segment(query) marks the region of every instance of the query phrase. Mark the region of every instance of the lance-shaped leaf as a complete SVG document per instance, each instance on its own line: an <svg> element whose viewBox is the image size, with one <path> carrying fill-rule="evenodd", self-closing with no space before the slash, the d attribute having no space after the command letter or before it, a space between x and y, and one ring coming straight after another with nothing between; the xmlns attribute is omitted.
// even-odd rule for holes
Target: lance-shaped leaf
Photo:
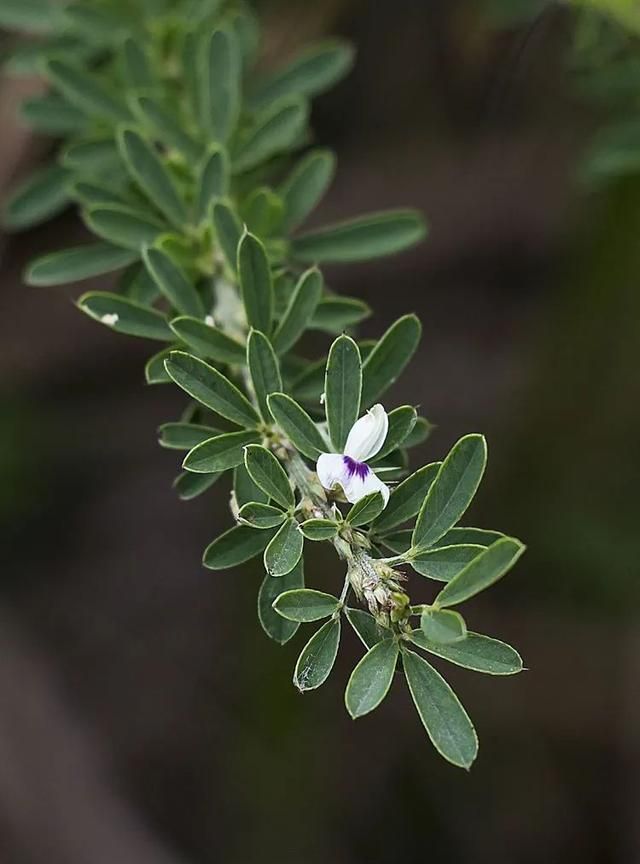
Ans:
<svg viewBox="0 0 640 864"><path fill-rule="evenodd" d="M166 228L160 221L156 219L124 205L108 204L92 206L87 210L84 218L89 228L100 237L116 245L127 249L139 251L142 247L153 244L156 239Z"/></svg>
<svg viewBox="0 0 640 864"><path fill-rule="evenodd" d="M411 641L420 648L457 665L471 670L493 675L511 675L522 671L523 667L522 659L516 650L504 642L479 634L468 632L466 638L459 642L447 645L440 644L430 641L421 630L414 630L411 634Z"/></svg>
<svg viewBox="0 0 640 864"><path fill-rule="evenodd" d="M286 509L291 508L295 502L293 492L287 475L279 461L272 452L261 446L254 444L246 448L245 459L245 466L254 483L260 488L272 499Z"/></svg>
<svg viewBox="0 0 640 864"><path fill-rule="evenodd" d="M155 151L134 129L122 129L118 135L118 144L122 158L130 174L145 194L171 224L178 228L183 227L188 221L188 216L184 202L178 193L169 172Z"/></svg>
<svg viewBox="0 0 640 864"><path fill-rule="evenodd" d="M409 688L418 713L435 748L443 757L454 765L468 769L476 758L478 747L478 739L471 721L464 708L451 688L441 675L423 659L411 651L402 650L403 666Z"/></svg>
<svg viewBox="0 0 640 864"><path fill-rule="evenodd" d="M127 205L122 195L113 192L98 183L92 183L80 181L68 186L68 193L72 199L87 208L106 204Z"/></svg>
<svg viewBox="0 0 640 864"><path fill-rule="evenodd" d="M322 541L330 539L336 536L339 526L335 521L329 519L317 518L313 518L301 523L300 528L305 538L314 541Z"/></svg>
<svg viewBox="0 0 640 864"><path fill-rule="evenodd" d="M184 131L179 118L150 96L145 95L131 100L133 110L139 115L144 126L148 128L166 145L178 151L189 161L194 161L200 158L202 151L202 146Z"/></svg>
<svg viewBox="0 0 640 864"><path fill-rule="evenodd" d="M206 323L200 319L187 316L182 316L171 320L170 326L174 333L193 350L202 357L221 363L236 365L244 365L246 361L246 347L219 329Z"/></svg>
<svg viewBox="0 0 640 864"><path fill-rule="evenodd" d="M417 414L415 410L412 406L402 406L389 412L388 416L389 426L387 436L381 450L376 455L375 460L377 461L386 457L403 443L413 427L417 418Z"/></svg>
<svg viewBox="0 0 640 864"><path fill-rule="evenodd" d="M80 309L94 319L116 331L124 334L165 341L171 341L174 337L163 315L157 311L149 309L121 296L107 292L90 292L83 295L78 299L77 304Z"/></svg>
<svg viewBox="0 0 640 864"><path fill-rule="evenodd" d="M127 266L137 259L138 253L106 243L99 242L93 244L61 250L40 257L31 262L27 269L24 277L27 284L34 286L53 286L82 280L115 271Z"/></svg>
<svg viewBox="0 0 640 864"><path fill-rule="evenodd" d="M344 335L333 341L327 361L325 381L325 407L330 437L336 452L343 452L348 435L359 415L362 385L362 373L360 353L357 344L349 337Z"/></svg>
<svg viewBox="0 0 640 864"><path fill-rule="evenodd" d="M228 202L216 201L212 208L212 220L217 240L226 261L231 270L235 273L237 268L238 249L242 235L242 226L237 215Z"/></svg>
<svg viewBox="0 0 640 864"><path fill-rule="evenodd" d="M274 348L278 354L283 354L293 347L307 328L321 299L323 288L323 277L319 270L313 268L302 274L290 298L284 314L274 335L273 344Z"/></svg>
<svg viewBox="0 0 640 864"><path fill-rule="evenodd" d="M234 473L233 490L238 508L252 502L267 503L270 497L253 481L246 468L243 463L235 469Z"/></svg>
<svg viewBox="0 0 640 864"><path fill-rule="evenodd" d="M242 205L241 211L248 230L259 236L266 237L271 237L281 228L284 210L283 202L269 187L263 186L255 189L248 195Z"/></svg>
<svg viewBox="0 0 640 864"><path fill-rule="evenodd" d="M268 405L268 398L272 393L279 392L282 388L282 381L277 357L267 337L261 332L257 330L251 330L247 343L247 363L260 413L267 424L272 420Z"/></svg>
<svg viewBox="0 0 640 864"><path fill-rule="evenodd" d="M334 154L329 150L315 150L305 156L294 168L289 176L279 189L279 193L284 203L285 212L284 221L284 227L287 232L291 231L303 222L314 209L325 194L334 176L336 160Z"/></svg>
<svg viewBox="0 0 640 864"><path fill-rule="evenodd" d="M242 506L238 514L238 520L243 523L247 524L254 528L262 530L277 527L282 524L286 517L286 513L280 509L271 505L257 502L250 502Z"/></svg>
<svg viewBox="0 0 640 864"><path fill-rule="evenodd" d="M428 608L421 613L421 629L427 639L432 642L445 645L458 642L466 638L467 632L466 623L460 614L452 610L443 610Z"/></svg>
<svg viewBox="0 0 640 864"><path fill-rule="evenodd" d="M211 204L215 199L222 198L228 194L230 170L228 156L225 149L216 144L208 152L199 169L197 184L197 206L198 222L207 218ZM234 251L234 262L237 246L237 242Z"/></svg>
<svg viewBox="0 0 640 864"><path fill-rule="evenodd" d="M188 472L183 472L174 480L173 487L181 500L188 501L193 499L208 490L223 474L195 474Z"/></svg>
<svg viewBox="0 0 640 864"><path fill-rule="evenodd" d="M281 70L268 77L259 87L251 100L252 105L269 104L286 96L297 95L314 96L330 88L349 72L353 64L354 52L352 46L344 40L334 39L312 45Z"/></svg>
<svg viewBox="0 0 640 864"><path fill-rule="evenodd" d="M411 565L415 571L424 576L435 580L448 582L461 572L471 561L484 551L485 547L473 544L461 544L440 547L424 550L409 558Z"/></svg>
<svg viewBox="0 0 640 864"><path fill-rule="evenodd" d="M155 248L143 248L142 255L145 266L161 292L169 301L174 308L185 315L204 317L204 307L201 299L195 287L180 267L162 250Z"/></svg>
<svg viewBox="0 0 640 864"><path fill-rule="evenodd" d="M35 173L24 183L14 191L4 211L4 223L7 228L14 230L23 229L37 224L53 216L65 208L69 202L68 184L69 178L69 172L59 165L53 164Z"/></svg>
<svg viewBox="0 0 640 864"><path fill-rule="evenodd" d="M266 574L262 583L258 597L258 614L261 625L269 637L280 644L286 643L298 631L299 623L285 619L274 610L272 605L277 596L286 590L304 587L304 575L303 558L289 574L276 578Z"/></svg>
<svg viewBox="0 0 640 864"><path fill-rule="evenodd" d="M456 527L451 529L433 545L433 549L454 545L464 545L468 544L487 547L505 536L502 532L495 531L470 527Z"/></svg>
<svg viewBox="0 0 640 864"><path fill-rule="evenodd" d="M33 130L52 135L66 135L84 133L89 121L84 113L72 105L57 93L52 92L25 100L20 104L20 114L25 121Z"/></svg>
<svg viewBox="0 0 640 864"><path fill-rule="evenodd" d="M354 669L349 679L345 693L345 705L352 718L356 719L374 710L383 700L389 691L394 675L399 651L397 639L386 639L374 645L360 661Z"/></svg>
<svg viewBox="0 0 640 864"><path fill-rule="evenodd" d="M504 537L482 551L443 588L436 598L435 603L441 607L453 606L466 600L498 581L514 565L525 549L524 545L517 540L508 537Z"/></svg>
<svg viewBox="0 0 640 864"><path fill-rule="evenodd" d="M333 615L341 606L340 600L332 595L312 589L298 589L286 591L280 594L273 603L273 607L282 617L303 623L319 620Z"/></svg>
<svg viewBox="0 0 640 864"><path fill-rule="evenodd" d="M333 667L338 650L341 626L339 616L327 622L315 633L304 647L295 666L293 681L295 686L302 692L318 688L325 682Z"/></svg>
<svg viewBox="0 0 640 864"><path fill-rule="evenodd" d="M99 117L112 122L128 121L131 117L128 107L107 89L85 69L71 65L59 59L52 59L46 65L46 71L50 80L69 102L90 117Z"/></svg>
<svg viewBox="0 0 640 864"><path fill-rule="evenodd" d="M183 422L170 422L162 425L158 429L160 446L170 449L183 450L189 450L196 446L204 441L222 434L219 430L209 426L198 424Z"/></svg>
<svg viewBox="0 0 640 864"><path fill-rule="evenodd" d="M168 359L170 353L177 346L171 346L163 349L150 357L147 361L144 368L145 379L146 383L150 385L170 383L171 381L166 371L165 365L165 360Z"/></svg>
<svg viewBox="0 0 640 864"><path fill-rule="evenodd" d="M363 610L346 607L344 611L349 622L360 639L367 649L369 649L391 636L391 631L380 626L373 616Z"/></svg>
<svg viewBox="0 0 640 864"><path fill-rule="evenodd" d="M247 526L235 526L216 538L205 550L203 556L203 563L205 567L215 570L227 569L243 563L261 554L275 533L276 529L257 531Z"/></svg>
<svg viewBox="0 0 640 864"><path fill-rule="evenodd" d="M421 509L413 534L413 545L417 550L431 546L456 524L470 504L480 483L485 469L487 456L486 441L482 435L473 434L462 437L453 447L442 464L435 479L430 487Z"/></svg>
<svg viewBox="0 0 640 864"><path fill-rule="evenodd" d="M363 301L355 298L327 295L320 301L310 322L309 328L335 334L339 334L349 327L353 327L369 317L372 313L370 306Z"/></svg>
<svg viewBox="0 0 640 864"><path fill-rule="evenodd" d="M257 238L249 233L245 233L240 242L238 249L238 262L237 266L241 292L247 318L249 325L268 335L271 331L274 299L272 281L268 259L263 245Z"/></svg>
<svg viewBox="0 0 640 864"><path fill-rule="evenodd" d="M414 426L404 443L404 448L411 448L417 446L427 440L435 427L435 425L423 417L418 417Z"/></svg>
<svg viewBox="0 0 640 864"><path fill-rule="evenodd" d="M297 565L302 555L303 550L304 538L295 519L291 518L282 525L267 547L264 554L264 566L268 574L275 578L288 574Z"/></svg>
<svg viewBox="0 0 640 864"><path fill-rule="evenodd" d="M384 508L384 500L382 496L378 491L365 496L352 506L347 515L345 521L349 523L352 527L358 527L370 523L381 513Z"/></svg>
<svg viewBox="0 0 640 864"><path fill-rule="evenodd" d="M255 432L242 432L226 433L204 441L191 449L184 459L182 467L186 470L196 473L218 473L235 467L243 463L244 455L244 448L250 444L256 444L260 439L260 435Z"/></svg>
<svg viewBox="0 0 640 864"><path fill-rule="evenodd" d="M397 379L408 364L418 345L421 334L421 324L415 315L406 315L397 320L385 333L367 358L363 366L362 405L367 407L376 402L379 398Z"/></svg>
<svg viewBox="0 0 640 864"><path fill-rule="evenodd" d="M385 533L409 520L418 513L428 492L440 469L441 463L437 462L424 466L398 485L392 492L386 508L375 520L372 527L376 534Z"/></svg>
<svg viewBox="0 0 640 864"><path fill-rule="evenodd" d="M403 529L401 530L392 532L381 537L375 536L375 542L383 546L398 555L402 555L407 552L411 547L412 529Z"/></svg>
<svg viewBox="0 0 640 864"><path fill-rule="evenodd" d="M166 362L167 371L174 382L200 403L234 423L251 428L256 427L260 421L256 411L243 394L223 375L203 361L184 352L173 352Z"/></svg>
<svg viewBox="0 0 640 864"><path fill-rule="evenodd" d="M236 127L240 106L240 77L241 69L238 48L234 35L225 29L220 29L213 32L206 47L206 68L205 85L203 89L206 99L202 115L203 126L213 139L223 143L227 141Z"/></svg>
<svg viewBox="0 0 640 864"><path fill-rule="evenodd" d="M276 103L257 119L254 126L237 149L233 157L233 168L236 173L247 171L278 154L289 149L298 144L305 129L308 116L308 104L304 99L294 98Z"/></svg>
<svg viewBox="0 0 640 864"><path fill-rule="evenodd" d="M326 444L316 425L303 408L290 397L283 393L273 393L268 399L269 409L275 421L299 452L311 459L317 459L320 454L326 450Z"/></svg>
<svg viewBox="0 0 640 864"><path fill-rule="evenodd" d="M293 255L298 260L311 263L348 262L367 260L401 251L421 241L426 235L426 226L420 214L411 210L396 210L362 216L311 231L297 237L292 244Z"/></svg>

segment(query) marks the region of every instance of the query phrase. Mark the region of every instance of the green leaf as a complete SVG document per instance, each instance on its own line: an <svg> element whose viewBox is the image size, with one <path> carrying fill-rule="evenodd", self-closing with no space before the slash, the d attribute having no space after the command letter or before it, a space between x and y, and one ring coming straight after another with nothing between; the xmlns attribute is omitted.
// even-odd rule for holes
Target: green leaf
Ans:
<svg viewBox="0 0 640 864"><path fill-rule="evenodd" d="M212 207L212 220L219 246L229 267L235 274L237 267L238 249L242 235L242 226L235 212L229 204L218 200Z"/></svg>
<svg viewBox="0 0 640 864"><path fill-rule="evenodd" d="M20 115L33 130L44 134L57 135L79 134L85 131L88 122L85 114L71 104L57 93L52 92L24 100L20 106Z"/></svg>
<svg viewBox="0 0 640 864"><path fill-rule="evenodd" d="M384 640L390 635L391 631L380 626L373 616L363 610L345 607L345 613L348 620L354 630L367 649L371 648Z"/></svg>
<svg viewBox="0 0 640 864"><path fill-rule="evenodd" d="M82 280L114 271L127 266L137 259L137 254L127 249L123 249L107 243L98 242L93 244L61 250L39 257L30 263L24 276L25 281L32 286L53 286Z"/></svg>
<svg viewBox="0 0 640 864"><path fill-rule="evenodd" d="M333 615L341 606L340 600L332 595L315 590L307 589L287 590L280 594L273 603L273 607L281 616L290 620L305 623L316 621Z"/></svg>
<svg viewBox="0 0 640 864"><path fill-rule="evenodd" d="M32 33L46 32L55 26L58 13L58 9L52 4L46 0L2 0L0 7L0 27L12 30L22 30Z"/></svg>
<svg viewBox="0 0 640 864"><path fill-rule="evenodd" d="M179 422L170 422L162 425L158 428L160 446L170 449L182 450L187 451L207 440L215 437L221 434L221 431L209 426L191 423Z"/></svg>
<svg viewBox="0 0 640 864"><path fill-rule="evenodd" d="M370 649L355 667L349 679L345 693L345 702L347 710L354 720L374 710L383 701L389 690L394 676L399 650L397 640L389 638L379 642Z"/></svg>
<svg viewBox="0 0 640 864"><path fill-rule="evenodd" d="M309 326L310 328L334 334L339 334L348 328L357 325L372 314L371 308L364 302L355 298L328 295L323 298L318 305Z"/></svg>
<svg viewBox="0 0 640 864"><path fill-rule="evenodd" d="M197 207L198 221L202 221L207 218L212 201L227 195L229 190L229 182L230 170L228 156L225 149L215 144L209 151L200 168L196 185L197 191ZM236 241L233 257L234 263L237 246Z"/></svg>
<svg viewBox="0 0 640 864"><path fill-rule="evenodd" d="M266 570L272 577L277 578L290 572L298 563L302 555L304 538L299 529L299 524L295 519L291 518L284 523L270 542L264 553L264 565Z"/></svg>
<svg viewBox="0 0 640 864"><path fill-rule="evenodd" d="M281 228L284 209L281 199L268 187L264 186L255 189L248 195L242 205L241 211L248 230L258 236L265 237L270 237Z"/></svg>
<svg viewBox="0 0 640 864"><path fill-rule="evenodd" d="M232 134L237 124L240 107L240 77L241 69L238 48L234 36L223 28L212 32L206 50L206 62L205 91L207 99L202 118L204 127L213 140L225 143Z"/></svg>
<svg viewBox="0 0 640 864"><path fill-rule="evenodd" d="M179 119L150 96L145 95L133 98L131 103L134 111L140 118L143 125L166 145L180 152L185 158L191 162L199 159L202 152L202 146L183 130Z"/></svg>
<svg viewBox="0 0 640 864"><path fill-rule="evenodd" d="M184 352L173 352L166 362L167 371L174 382L199 402L237 425L253 428L259 424L259 418L253 407L242 393L223 375L203 361Z"/></svg>
<svg viewBox="0 0 640 864"><path fill-rule="evenodd" d="M241 173L252 169L276 155L293 147L299 142L306 125L308 116L308 104L303 99L296 98L276 103L257 119L253 129L249 132L244 141L236 150L233 160L234 173Z"/></svg>
<svg viewBox="0 0 640 864"><path fill-rule="evenodd" d="M353 527L358 527L371 522L381 513L384 508L385 504L384 500L380 492L374 492L365 496L352 506L347 514L345 521Z"/></svg>
<svg viewBox="0 0 640 864"><path fill-rule="evenodd" d="M171 380L166 372L164 363L170 354L171 350L175 350L175 346L163 349L150 357L147 361L144 369L145 379L146 383L150 385L170 383Z"/></svg>
<svg viewBox="0 0 640 864"><path fill-rule="evenodd" d="M196 473L218 473L242 464L244 457L244 448L250 444L256 444L260 439L260 435L256 432L242 432L226 433L204 441L191 449L184 459L182 467L186 470Z"/></svg>
<svg viewBox="0 0 640 864"><path fill-rule="evenodd" d="M273 393L268 399L269 409L275 421L299 452L310 459L317 459L321 452L325 452L327 448L323 438L314 422L304 410L290 397L283 393Z"/></svg>
<svg viewBox="0 0 640 864"><path fill-rule="evenodd" d="M295 500L288 477L281 464L271 451L257 444L252 444L245 449L245 466L251 478L269 497L286 509L293 507Z"/></svg>
<svg viewBox="0 0 640 864"><path fill-rule="evenodd" d="M317 518L313 518L301 523L300 528L305 538L314 541L322 541L330 539L336 536L339 526L336 522L328 519Z"/></svg>
<svg viewBox="0 0 640 864"><path fill-rule="evenodd" d="M68 186L69 196L85 208L107 204L126 205L126 202L122 196L113 192L97 183L87 182L82 180L73 183Z"/></svg>
<svg viewBox="0 0 640 864"><path fill-rule="evenodd" d="M94 140L82 140L68 146L61 151L59 159L63 165L86 177L108 178L111 184L118 183L126 178L123 165L117 147L112 138L101 138Z"/></svg>
<svg viewBox="0 0 640 864"><path fill-rule="evenodd" d="M369 407L394 383L408 364L418 345L422 328L419 319L414 315L406 315L397 320L385 333L364 363L362 372L363 376L362 403L364 407Z"/></svg>
<svg viewBox="0 0 640 864"><path fill-rule="evenodd" d="M463 544L439 547L419 552L414 559L410 556L409 561L414 570L424 576L436 580L448 582L458 574L467 564L484 551L485 547L478 545Z"/></svg>
<svg viewBox="0 0 640 864"><path fill-rule="evenodd" d="M339 645L341 624L339 617L328 621L313 635L300 654L295 668L293 680L295 686L302 692L320 687L326 680L330 673L335 661Z"/></svg>
<svg viewBox="0 0 640 864"><path fill-rule="evenodd" d="M468 544L487 547L505 536L502 532L468 527L456 527L451 529L433 545L433 549L451 545Z"/></svg>
<svg viewBox="0 0 640 864"><path fill-rule="evenodd" d="M285 213L284 228L286 232L290 232L305 221L307 217L314 209L325 194L334 177L336 161L334 154L328 150L314 150L305 156L295 167L287 179L280 187L279 193L284 203Z"/></svg>
<svg viewBox="0 0 640 864"><path fill-rule="evenodd" d="M404 442L404 448L411 448L425 442L429 437L435 426L423 417L418 417L416 423Z"/></svg>
<svg viewBox="0 0 640 864"><path fill-rule="evenodd" d="M169 172L153 148L134 129L126 128L119 131L117 139L120 152L124 162L131 176L148 198L166 218L169 223L180 229L188 223L189 219L184 202L178 193Z"/></svg>
<svg viewBox="0 0 640 864"><path fill-rule="evenodd" d="M46 71L51 82L63 95L70 103L82 111L89 117L98 117L111 122L127 121L132 118L126 105L107 89L84 68L74 66L58 59L50 59L46 65Z"/></svg>
<svg viewBox="0 0 640 864"><path fill-rule="evenodd" d="M247 524L256 529L267 529L277 527L285 520L286 515L281 509L267 504L256 502L251 502L244 505L240 510L238 514L239 521Z"/></svg>
<svg viewBox="0 0 640 864"><path fill-rule="evenodd" d="M389 426L387 436L382 448L375 457L376 461L382 459L388 455L403 443L412 429L417 419L417 414L414 408L410 406L402 406L393 410L388 414Z"/></svg>
<svg viewBox="0 0 640 864"><path fill-rule="evenodd" d="M450 530L462 516L471 502L480 483L485 469L487 456L486 441L482 435L472 434L460 439L449 452L427 494L419 514L413 536L413 546L418 549L426 548L432 545Z"/></svg>
<svg viewBox="0 0 640 864"><path fill-rule="evenodd" d="M152 69L150 67L149 59L142 45L135 38L128 36L122 44L122 54L123 66L125 77L129 86L134 89L153 87L155 83Z"/></svg>
<svg viewBox="0 0 640 864"><path fill-rule="evenodd" d="M289 574L276 578L272 577L266 574L262 583L258 597L258 614L261 625L269 637L280 644L284 644L295 635L299 627L299 623L290 621L279 615L272 607L273 602L282 591L303 587L304 583L304 575L303 558Z"/></svg>
<svg viewBox="0 0 640 864"><path fill-rule="evenodd" d="M376 519L372 525L373 530L378 534L387 532L412 518L419 511L426 496L439 471L441 462L430 464L421 468L397 486L392 492L386 508Z"/></svg>
<svg viewBox="0 0 640 864"><path fill-rule="evenodd" d="M244 365L246 361L246 347L222 331L196 318L186 316L182 316L171 320L170 326L174 333L193 350L204 358L232 365Z"/></svg>
<svg viewBox="0 0 640 864"><path fill-rule="evenodd" d="M215 570L229 569L245 562L261 554L275 533L275 529L261 531L257 531L247 526L235 526L218 537L204 550L203 563L205 567Z"/></svg>
<svg viewBox="0 0 640 864"><path fill-rule="evenodd" d="M409 688L418 713L429 736L436 749L443 757L454 765L468 769L476 758L478 747L478 742L474 727L465 710L449 685L433 667L413 652L404 649L402 655L403 665Z"/></svg>
<svg viewBox="0 0 640 864"><path fill-rule="evenodd" d="M457 665L471 670L494 675L513 675L523 670L522 658L512 647L501 641L479 634L468 632L466 638L460 642L447 645L438 644L429 640L421 630L414 630L411 634L411 641L420 648Z"/></svg>
<svg viewBox="0 0 640 864"><path fill-rule="evenodd" d="M445 645L455 643L465 639L467 634L466 623L460 614L451 610L425 609L421 616L421 628L426 638L432 642Z"/></svg>
<svg viewBox="0 0 640 864"><path fill-rule="evenodd" d="M526 547L516 539L504 537L485 549L477 556L446 585L437 596L435 602L438 606L443 607L455 605L468 599L493 584L510 570L524 551Z"/></svg>
<svg viewBox="0 0 640 864"><path fill-rule="evenodd" d="M357 344L349 337L344 335L333 341L327 361L325 383L325 405L329 434L336 452L343 452L348 435L359 415L362 385L362 373L360 353Z"/></svg>
<svg viewBox="0 0 640 864"><path fill-rule="evenodd" d="M165 341L171 341L174 337L163 315L156 311L140 305L118 295L107 292L90 292L81 296L77 301L78 307L95 320L109 327L117 332L129 335Z"/></svg>
<svg viewBox="0 0 640 864"><path fill-rule="evenodd" d="M101 46L117 44L127 32L127 23L118 15L106 8L102 8L97 4L88 4L77 2L62 6L62 14L64 25L69 26L74 32L79 34L83 39Z"/></svg>
<svg viewBox="0 0 640 864"><path fill-rule="evenodd" d="M359 217L314 230L299 236L293 241L292 250L294 257L300 261L313 263L348 262L367 260L401 251L423 240L426 235L426 226L420 214L412 210L398 210L372 214Z"/></svg>
<svg viewBox="0 0 640 864"><path fill-rule="evenodd" d="M173 486L181 500L186 501L193 499L209 489L219 478L223 474L196 474L185 472L179 475L174 481Z"/></svg>
<svg viewBox="0 0 640 864"><path fill-rule="evenodd" d="M412 529L404 529L379 537L375 536L375 542L382 545L396 554L401 555L408 551L411 547Z"/></svg>
<svg viewBox="0 0 640 864"><path fill-rule="evenodd" d="M113 204L111 205L100 205L89 208L85 216L85 220L89 228L100 237L123 248L138 251L145 245L152 245L165 228L160 222L146 216L126 206Z"/></svg>
<svg viewBox="0 0 640 864"><path fill-rule="evenodd" d="M329 89L349 72L353 64L354 54L352 46L344 40L332 39L315 44L308 48L285 67L267 78L258 89L251 101L255 106L269 104L284 97L295 95L314 96Z"/></svg>
<svg viewBox="0 0 640 864"><path fill-rule="evenodd" d="M174 308L185 315L203 317L205 310L201 299L196 289L181 268L177 266L166 253L156 248L144 248L141 253L146 269L157 285L160 291L169 301Z"/></svg>
<svg viewBox="0 0 640 864"><path fill-rule="evenodd" d="M282 381L280 373L278 360L269 340L261 331L251 329L247 343L247 364L249 369L254 391L261 415L267 424L272 420L268 405L268 398L270 394L280 391L282 387Z"/></svg>
<svg viewBox="0 0 640 864"><path fill-rule="evenodd" d="M273 315L274 295L269 263L263 244L255 236L246 232L240 241L238 249L238 260L237 267L242 298L246 313L248 324L266 335L270 334Z"/></svg>
<svg viewBox="0 0 640 864"><path fill-rule="evenodd" d="M247 471L245 465L243 464L235 468L233 488L238 509L248 503L267 503L270 497L258 486L254 482Z"/></svg>
<svg viewBox="0 0 640 864"><path fill-rule="evenodd" d="M308 363L306 369L293 380L291 387L292 394L295 398L309 403L320 404L321 395L324 391L327 359L325 358L318 361Z"/></svg>
<svg viewBox="0 0 640 864"><path fill-rule="evenodd" d="M30 177L14 191L4 211L4 223L7 228L13 230L23 229L40 223L50 218L65 208L69 202L68 186L69 172L60 166L53 164L37 172Z"/></svg>
<svg viewBox="0 0 640 864"><path fill-rule="evenodd" d="M319 270L313 268L302 274L290 298L285 312L274 335L273 344L274 348L278 354L283 354L291 349L297 342L308 326L321 299L323 288L323 277Z"/></svg>

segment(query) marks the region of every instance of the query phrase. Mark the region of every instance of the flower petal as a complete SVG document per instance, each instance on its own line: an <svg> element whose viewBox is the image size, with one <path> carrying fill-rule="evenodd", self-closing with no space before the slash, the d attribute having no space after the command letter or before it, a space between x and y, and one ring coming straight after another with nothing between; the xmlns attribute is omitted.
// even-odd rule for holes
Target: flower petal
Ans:
<svg viewBox="0 0 640 864"><path fill-rule="evenodd" d="M349 478L349 472L343 456L339 454L332 454L322 453L318 459L316 469L318 477L323 487L328 490L332 490L337 483L344 488L344 484L348 482Z"/></svg>
<svg viewBox="0 0 640 864"><path fill-rule="evenodd" d="M382 447L387 436L389 423L387 413L381 404L376 404L361 418L354 424L349 433L345 448L345 454L359 462L365 462L377 453Z"/></svg>
<svg viewBox="0 0 640 864"><path fill-rule="evenodd" d="M390 493L389 488L381 481L369 467L364 477L359 473L353 473L348 479L346 483L341 483L345 496L350 503L355 504L362 498L374 492L380 492L384 500L385 508L388 502Z"/></svg>

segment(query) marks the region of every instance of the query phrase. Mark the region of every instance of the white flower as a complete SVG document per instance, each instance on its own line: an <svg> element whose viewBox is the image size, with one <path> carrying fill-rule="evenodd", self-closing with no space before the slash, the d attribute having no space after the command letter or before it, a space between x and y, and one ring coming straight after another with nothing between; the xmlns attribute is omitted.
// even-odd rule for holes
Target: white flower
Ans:
<svg viewBox="0 0 640 864"><path fill-rule="evenodd" d="M388 433L388 417L382 405L376 404L361 418L353 426L349 433L343 454L321 454L317 463L317 473L320 481L325 489L331 490L337 485L341 486L347 500L353 505L362 498L374 492L381 492L386 507L389 497L389 488L380 480L366 463L381 450Z"/></svg>

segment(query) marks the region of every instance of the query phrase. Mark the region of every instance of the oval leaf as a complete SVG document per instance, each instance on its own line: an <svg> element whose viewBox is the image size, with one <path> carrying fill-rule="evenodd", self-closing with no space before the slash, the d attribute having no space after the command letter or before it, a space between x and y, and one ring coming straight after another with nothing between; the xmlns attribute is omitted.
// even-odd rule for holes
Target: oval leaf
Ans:
<svg viewBox="0 0 640 864"><path fill-rule="evenodd" d="M316 425L306 412L290 397L283 393L273 393L268 399L269 409L275 421L299 452L311 459L317 459L320 454L326 450L326 444Z"/></svg>
<svg viewBox="0 0 640 864"><path fill-rule="evenodd" d="M302 692L318 688L325 682L333 667L339 646L341 624L339 616L327 622L313 635L300 654L294 671L293 683Z"/></svg>
<svg viewBox="0 0 640 864"><path fill-rule="evenodd" d="M204 550L203 563L205 567L215 570L227 569L246 562L260 554L268 544L275 533L275 529L261 531L257 531L247 526L235 526L218 537Z"/></svg>
<svg viewBox="0 0 640 864"><path fill-rule="evenodd" d="M340 608L341 604L339 599L327 593L309 589L287 590L280 594L274 602L273 607L281 616L290 620L301 622L310 622L323 619L332 615Z"/></svg>
<svg viewBox="0 0 640 864"><path fill-rule="evenodd" d="M294 505L295 501L292 489L289 480L285 471L275 455L264 447L253 443L245 449L245 466L252 480L272 499L280 504L283 508L288 509Z"/></svg>
<svg viewBox="0 0 640 864"><path fill-rule="evenodd" d="M270 542L265 551L264 558L264 566L269 575L275 578L286 575L297 565L302 555L304 540L297 521L293 518L286 521Z"/></svg>
<svg viewBox="0 0 640 864"><path fill-rule="evenodd" d="M433 654L457 665L471 670L493 675L511 675L522 671L523 667L522 659L516 650L504 642L479 634L468 632L466 638L462 641L448 645L443 645L430 641L421 630L414 630L411 634L411 641L419 647Z"/></svg>
<svg viewBox="0 0 640 864"><path fill-rule="evenodd" d="M508 537L504 537L485 549L477 556L446 585L438 595L435 602L442 607L455 605L468 599L496 582L512 568L525 549L524 545L517 540Z"/></svg>
<svg viewBox="0 0 640 864"><path fill-rule="evenodd" d="M359 415L362 384L362 373L360 353L357 345L350 337L343 335L334 341L331 347L327 362L325 380L325 407L330 437L336 452L343 452L348 435Z"/></svg>
<svg viewBox="0 0 640 864"><path fill-rule="evenodd" d="M357 665L350 676L345 693L345 703L348 711L352 718L356 719L374 710L383 700L389 691L396 667L399 649L396 639L386 639L373 646Z"/></svg>
<svg viewBox="0 0 640 864"><path fill-rule="evenodd" d="M216 473L224 471L242 464L244 457L244 448L250 444L254 444L260 440L260 434L253 432L246 432L242 431L224 434L204 441L193 448L185 457L182 467L186 470L196 473Z"/></svg>

